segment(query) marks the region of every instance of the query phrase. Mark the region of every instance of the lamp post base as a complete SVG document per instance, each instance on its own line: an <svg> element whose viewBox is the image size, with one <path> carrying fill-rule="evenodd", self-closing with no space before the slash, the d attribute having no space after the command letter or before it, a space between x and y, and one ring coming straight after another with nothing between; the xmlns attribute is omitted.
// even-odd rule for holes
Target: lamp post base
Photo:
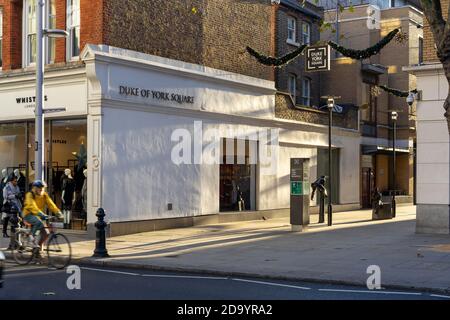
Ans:
<svg viewBox="0 0 450 320"><path fill-rule="evenodd" d="M395 218L396 216L396 202L395 195L392 200L392 218Z"/></svg>
<svg viewBox="0 0 450 320"><path fill-rule="evenodd" d="M332 226L333 222L332 217L333 213L333 209L331 204L329 204L328 207L328 226Z"/></svg>

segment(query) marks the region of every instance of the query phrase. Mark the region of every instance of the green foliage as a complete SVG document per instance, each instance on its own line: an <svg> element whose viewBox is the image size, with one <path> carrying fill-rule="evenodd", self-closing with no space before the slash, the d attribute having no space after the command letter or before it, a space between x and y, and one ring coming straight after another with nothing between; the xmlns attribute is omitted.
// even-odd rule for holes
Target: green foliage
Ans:
<svg viewBox="0 0 450 320"><path fill-rule="evenodd" d="M301 54L302 54L307 45L302 45L297 49L281 57L278 57L266 56L259 53L255 50L250 47L246 48L249 54L256 58L260 63L268 66L281 67L286 65L296 58Z"/></svg>
<svg viewBox="0 0 450 320"><path fill-rule="evenodd" d="M387 87L387 86L382 85L378 85L378 87L382 89L384 91L390 94L398 97L402 97L404 98L408 97L410 93L414 93L415 94L418 92L417 89L415 89L411 91L403 91L396 89Z"/></svg>

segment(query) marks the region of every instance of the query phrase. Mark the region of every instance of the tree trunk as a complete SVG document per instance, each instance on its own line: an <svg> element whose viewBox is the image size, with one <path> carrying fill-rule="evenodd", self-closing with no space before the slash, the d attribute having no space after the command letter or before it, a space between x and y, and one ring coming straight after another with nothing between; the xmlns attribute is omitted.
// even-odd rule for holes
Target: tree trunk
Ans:
<svg viewBox="0 0 450 320"><path fill-rule="evenodd" d="M445 59L440 59L443 65L444 70L446 78L448 82L449 86L447 97L444 103L445 114L443 115L446 117L449 134L450 134L450 58L448 55Z"/></svg>
<svg viewBox="0 0 450 320"><path fill-rule="evenodd" d="M443 62L443 66L446 78L449 85L449 87L447 97L444 103L445 114L443 115L446 117L449 134L450 134L450 60Z"/></svg>

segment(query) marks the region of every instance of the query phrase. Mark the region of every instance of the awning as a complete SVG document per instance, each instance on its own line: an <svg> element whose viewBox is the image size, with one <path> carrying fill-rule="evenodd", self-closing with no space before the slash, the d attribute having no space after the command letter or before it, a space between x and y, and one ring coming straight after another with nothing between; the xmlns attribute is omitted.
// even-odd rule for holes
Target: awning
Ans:
<svg viewBox="0 0 450 320"><path fill-rule="evenodd" d="M378 154L392 155L393 151L393 148L391 147L380 146L374 145L362 145L362 149L361 150L363 155ZM401 148L396 147L395 150L396 153L408 154L410 153L409 149Z"/></svg>

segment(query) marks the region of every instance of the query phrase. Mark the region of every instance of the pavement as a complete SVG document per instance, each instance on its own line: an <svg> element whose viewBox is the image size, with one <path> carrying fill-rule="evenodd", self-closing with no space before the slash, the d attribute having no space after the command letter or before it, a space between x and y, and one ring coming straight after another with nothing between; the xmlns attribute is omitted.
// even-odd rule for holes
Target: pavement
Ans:
<svg viewBox="0 0 450 320"><path fill-rule="evenodd" d="M223 276L241 276L294 281L303 281L362 286L366 284L368 277L367 268L372 265L379 266L381 273L381 282L383 287L390 288L424 290L439 293L450 293L450 235L424 235L415 233L415 206L399 206L395 220L371 221L371 210L334 213L334 227L317 223L318 216L312 216L312 223L306 232L293 234L287 218L202 226L145 233L109 238L106 243L111 258L96 259L91 257L95 246L95 241L85 239L81 236L71 236L74 255L74 263L86 266L115 267L213 274ZM1 241L0 247L6 247L6 241Z"/></svg>

